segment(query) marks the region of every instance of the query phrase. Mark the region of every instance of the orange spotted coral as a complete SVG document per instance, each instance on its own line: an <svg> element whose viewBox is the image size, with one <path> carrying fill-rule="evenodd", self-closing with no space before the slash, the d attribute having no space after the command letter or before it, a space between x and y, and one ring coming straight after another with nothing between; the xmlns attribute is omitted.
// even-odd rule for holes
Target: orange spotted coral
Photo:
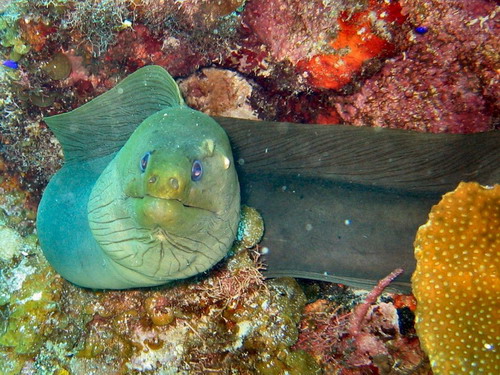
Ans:
<svg viewBox="0 0 500 375"><path fill-rule="evenodd" d="M500 184L493 187L484 187L476 183L467 183L461 182L455 191L444 195L440 203L433 207L429 216L429 221L419 229L415 243L415 254L417 261L417 267L412 279L414 293L417 300L416 327L423 347L429 356L434 374L500 374L500 363L498 359L500 308L500 259L498 255L500 248Z"/></svg>

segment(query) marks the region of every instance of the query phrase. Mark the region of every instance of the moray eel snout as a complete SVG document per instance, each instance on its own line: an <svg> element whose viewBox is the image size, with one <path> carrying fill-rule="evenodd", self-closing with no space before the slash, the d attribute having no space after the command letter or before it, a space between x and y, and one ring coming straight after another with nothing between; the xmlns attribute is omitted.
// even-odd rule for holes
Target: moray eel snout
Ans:
<svg viewBox="0 0 500 375"><path fill-rule="evenodd" d="M44 194L38 216L38 231L43 250L48 260L62 276L78 285L95 288L111 288L115 289L159 285L172 280L189 277L208 269L225 256L235 237L239 219L240 199L238 182L228 138L223 129L210 117L185 106L174 81L161 67L146 67L134 73L113 89L74 111L46 119L48 124L62 143L67 162L51 181ZM60 201L57 196L73 192L76 200ZM59 213L75 212L74 216L64 219ZM96 136L97 144L94 148L88 146ZM80 178L81 183L73 182L74 177ZM134 107L134 116L129 110Z"/></svg>

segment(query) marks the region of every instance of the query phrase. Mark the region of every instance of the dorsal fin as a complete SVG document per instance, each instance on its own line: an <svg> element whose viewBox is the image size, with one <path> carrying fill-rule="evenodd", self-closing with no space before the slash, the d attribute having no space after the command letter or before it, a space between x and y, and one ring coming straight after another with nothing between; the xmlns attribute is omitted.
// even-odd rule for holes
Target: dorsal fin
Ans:
<svg viewBox="0 0 500 375"><path fill-rule="evenodd" d="M113 88L73 111L45 118L45 122L54 133L62 145L66 162L78 162L105 156L117 151L122 147L139 124L149 116L167 107L183 106L184 102L176 83L169 73L159 66L146 66L131 74Z"/></svg>

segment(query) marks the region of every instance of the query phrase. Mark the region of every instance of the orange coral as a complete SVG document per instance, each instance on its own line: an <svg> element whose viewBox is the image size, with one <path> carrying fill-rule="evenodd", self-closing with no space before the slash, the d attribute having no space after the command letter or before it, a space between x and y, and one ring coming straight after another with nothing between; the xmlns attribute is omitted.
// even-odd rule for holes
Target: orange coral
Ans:
<svg viewBox="0 0 500 375"><path fill-rule="evenodd" d="M298 67L309 73L309 83L317 88L338 89L350 82L354 74L360 71L364 62L375 57L386 55L393 51L394 47L389 41L375 33L374 22L393 22L402 23L405 18L400 14L401 8L397 2L392 2L388 4L379 4L374 0L370 0L368 9L354 14L343 13L338 20L340 30L336 38L330 42L330 46L336 50L336 54L325 54L317 55L308 60L299 61Z"/></svg>
<svg viewBox="0 0 500 375"><path fill-rule="evenodd" d="M455 191L444 195L440 203L432 208L428 222L419 229L415 243L415 255L417 259L417 267L412 279L414 294L417 299L416 326L423 347L428 354L435 374L471 374L480 373L489 374L500 373L500 363L498 359L498 341L500 314L500 259L498 255L500 248L500 184L493 187L484 187L476 183L466 183L462 182Z"/></svg>

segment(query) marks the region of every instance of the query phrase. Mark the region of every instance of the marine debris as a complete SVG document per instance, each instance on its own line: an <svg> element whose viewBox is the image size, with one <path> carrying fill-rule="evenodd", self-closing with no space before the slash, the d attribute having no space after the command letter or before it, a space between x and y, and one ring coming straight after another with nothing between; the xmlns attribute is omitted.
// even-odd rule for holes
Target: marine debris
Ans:
<svg viewBox="0 0 500 375"><path fill-rule="evenodd" d="M412 279L414 293L417 300L416 327L424 349L428 353L435 375L454 374L497 374L500 369L498 358L500 309L500 260L498 256L500 249L500 185L484 186L471 182L460 184L455 191L445 194L440 202L432 208L428 222L419 229L415 242L415 255L417 259L417 267Z"/></svg>

